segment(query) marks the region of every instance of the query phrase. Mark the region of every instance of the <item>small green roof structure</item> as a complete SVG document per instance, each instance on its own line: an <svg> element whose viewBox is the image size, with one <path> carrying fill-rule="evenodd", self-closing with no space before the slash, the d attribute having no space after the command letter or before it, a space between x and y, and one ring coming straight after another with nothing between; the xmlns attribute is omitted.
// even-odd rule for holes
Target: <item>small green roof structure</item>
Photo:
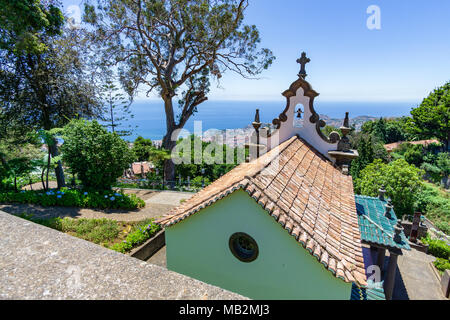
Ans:
<svg viewBox="0 0 450 320"><path fill-rule="evenodd" d="M384 276L382 283L386 299L391 300L393 295L397 266L398 256L402 254L402 249L411 250L409 242L404 233L404 229L400 220L398 220L391 202L385 198L386 191L383 185L379 191L379 197L374 197L355 195L355 200L358 222L362 242L370 246L370 251L377 251L376 265ZM387 270L384 270L386 250L389 250L389 261ZM355 292L351 298L359 297ZM364 296L362 290L359 296Z"/></svg>
<svg viewBox="0 0 450 320"><path fill-rule="evenodd" d="M355 195L355 199L358 217L358 222L361 235L361 240L369 244L372 244L384 246L388 249L400 249L411 250L406 237L402 231L397 239L395 236L395 229L398 223L398 220L392 207L389 206L389 202L378 198L358 195ZM386 215L387 209L389 211Z"/></svg>
<svg viewBox="0 0 450 320"><path fill-rule="evenodd" d="M370 286L366 288L362 287L358 287L355 283L352 286L351 296L350 300L364 301L368 300L369 301L375 300L373 301L381 301L386 300L386 299L383 288L381 286L375 287L377 286Z"/></svg>

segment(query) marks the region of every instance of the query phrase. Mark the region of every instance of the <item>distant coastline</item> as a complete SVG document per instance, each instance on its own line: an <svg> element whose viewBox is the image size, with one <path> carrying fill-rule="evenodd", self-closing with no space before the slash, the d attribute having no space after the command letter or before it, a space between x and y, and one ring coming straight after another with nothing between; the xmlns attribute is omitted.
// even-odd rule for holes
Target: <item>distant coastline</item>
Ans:
<svg viewBox="0 0 450 320"><path fill-rule="evenodd" d="M192 117L185 126L186 131L193 133L194 121L201 121L203 132L212 129L222 130L246 128L253 121L256 107L260 109L262 123L269 123L281 113L285 106L285 100L278 101L207 101L199 107L199 112ZM357 130L366 121L384 117L394 117L409 116L411 108L418 106L419 102L327 102L316 101L315 106L316 110L329 125L337 127L341 125L346 112L350 112L351 123L355 123ZM131 108L134 118L127 123L136 128L131 136L124 138L130 142L139 136L155 140L161 140L166 130L165 116L161 102L152 100L147 102L141 100L133 103Z"/></svg>

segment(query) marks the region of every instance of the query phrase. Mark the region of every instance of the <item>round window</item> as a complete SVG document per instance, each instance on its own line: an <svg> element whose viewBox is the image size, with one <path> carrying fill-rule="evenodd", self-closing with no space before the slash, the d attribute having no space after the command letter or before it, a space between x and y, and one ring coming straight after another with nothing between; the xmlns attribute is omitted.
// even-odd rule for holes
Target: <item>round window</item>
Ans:
<svg viewBox="0 0 450 320"><path fill-rule="evenodd" d="M255 240L250 236L244 233L235 233L230 237L229 244L230 249L234 256L238 259L243 262L251 262L255 260L258 256L258 246Z"/></svg>

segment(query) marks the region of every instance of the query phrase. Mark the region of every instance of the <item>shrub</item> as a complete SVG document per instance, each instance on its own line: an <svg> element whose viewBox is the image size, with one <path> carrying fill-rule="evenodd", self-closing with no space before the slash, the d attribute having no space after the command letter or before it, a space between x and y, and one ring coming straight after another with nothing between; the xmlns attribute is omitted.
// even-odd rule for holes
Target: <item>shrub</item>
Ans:
<svg viewBox="0 0 450 320"><path fill-rule="evenodd" d="M42 191L22 191L18 193L12 192L0 193L0 203L22 203L35 204L47 207L52 206L75 207L109 209L135 209L145 207L145 202L133 194L127 195L122 192L104 191L91 191L63 188L60 190L50 190L46 192Z"/></svg>
<svg viewBox="0 0 450 320"><path fill-rule="evenodd" d="M207 177L203 178L202 176L198 176L191 180L191 186L195 187L196 188L201 188L203 180L204 180L204 182L205 186L210 184L210 180Z"/></svg>
<svg viewBox="0 0 450 320"><path fill-rule="evenodd" d="M423 242L429 245L428 252L432 255L438 258L446 259L450 259L450 247L449 245L444 242L446 241L436 239L432 239L428 236L425 238L421 239L422 241Z"/></svg>
<svg viewBox="0 0 450 320"><path fill-rule="evenodd" d="M160 226L153 223L152 219L151 222L145 225L140 224L136 226L132 232L128 234L126 238L123 242L117 243L111 246L110 249L123 253L125 253L131 250L135 247L142 244L149 239L157 232L161 229Z"/></svg>
<svg viewBox="0 0 450 320"><path fill-rule="evenodd" d="M446 234L450 234L450 197L445 192L440 190L440 188L429 183L425 183L421 193L419 195L416 202L416 209L426 214L427 218L434 223L434 225Z"/></svg>
<svg viewBox="0 0 450 320"><path fill-rule="evenodd" d="M89 219L83 218L79 219L67 218L58 218L44 219L35 217L31 214L24 214L17 215L22 218L57 230L94 243L102 245L118 252L125 253L149 239L157 232L161 229L159 225L154 224L153 219L146 220L133 225L127 224L108 219ZM123 238L121 232L123 224L131 230L123 242L112 244L116 241Z"/></svg>
<svg viewBox="0 0 450 320"><path fill-rule="evenodd" d="M444 221L440 221L436 223L435 224L436 227L447 235L450 235L450 224Z"/></svg>
<svg viewBox="0 0 450 320"><path fill-rule="evenodd" d="M129 148L127 143L123 140L115 133L110 133L96 121L76 120L72 120L69 124L64 127L63 137L64 143L61 148L63 156L63 160L72 170L72 172L77 174L84 187L89 187L97 189L109 189L116 181L118 177L122 176L124 170L128 168L133 159L133 154Z"/></svg>
<svg viewBox="0 0 450 320"><path fill-rule="evenodd" d="M438 258L433 262L436 268L442 273L446 270L450 270L450 261L447 259Z"/></svg>
<svg viewBox="0 0 450 320"><path fill-rule="evenodd" d="M374 159L376 160L361 171L359 178L355 179L354 188L355 186L355 193L370 196L377 196L379 188L384 185L388 195L391 199L395 208L395 212L399 215L406 215L414 213L414 206L418 196L422 188L421 176L423 175L423 171L417 168L413 165L409 165L404 159L399 159L385 165L381 159Z"/></svg>

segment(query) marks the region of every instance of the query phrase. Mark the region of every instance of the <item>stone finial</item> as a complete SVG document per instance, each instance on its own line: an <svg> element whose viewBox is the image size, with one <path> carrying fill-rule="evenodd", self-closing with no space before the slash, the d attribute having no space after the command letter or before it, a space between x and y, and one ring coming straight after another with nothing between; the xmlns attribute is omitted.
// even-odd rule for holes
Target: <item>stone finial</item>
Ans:
<svg viewBox="0 0 450 320"><path fill-rule="evenodd" d="M344 128L347 128L351 127L349 125L349 112L346 112L346 114L343 125Z"/></svg>
<svg viewBox="0 0 450 320"><path fill-rule="evenodd" d="M392 219L391 210L392 212L393 206L392 204L389 200L385 207L385 215L388 219Z"/></svg>
<svg viewBox="0 0 450 320"><path fill-rule="evenodd" d="M308 58L307 57L305 52L302 52L301 56L302 57L296 60L298 61L295 61L301 65L301 69L298 75L300 78L305 79L307 75L305 67L307 63L309 63L311 60Z"/></svg>
<svg viewBox="0 0 450 320"><path fill-rule="evenodd" d="M351 129L349 126L349 112L346 112L346 115L344 121L343 126L340 127L341 133L342 131L342 136L339 142L338 143L338 151L349 152L351 148L350 139L346 136L350 133Z"/></svg>
<svg viewBox="0 0 450 320"><path fill-rule="evenodd" d="M379 189L379 198L381 201L385 201L385 197L386 191L384 185Z"/></svg>
<svg viewBox="0 0 450 320"><path fill-rule="evenodd" d="M260 117L259 109L256 109L255 118L254 122L252 124L256 131L258 131L261 126Z"/></svg>
<svg viewBox="0 0 450 320"><path fill-rule="evenodd" d="M402 242L401 235L401 231L402 233L404 229L403 227L400 219L396 221L398 222L397 223L394 227L394 240L396 243L400 243Z"/></svg>

